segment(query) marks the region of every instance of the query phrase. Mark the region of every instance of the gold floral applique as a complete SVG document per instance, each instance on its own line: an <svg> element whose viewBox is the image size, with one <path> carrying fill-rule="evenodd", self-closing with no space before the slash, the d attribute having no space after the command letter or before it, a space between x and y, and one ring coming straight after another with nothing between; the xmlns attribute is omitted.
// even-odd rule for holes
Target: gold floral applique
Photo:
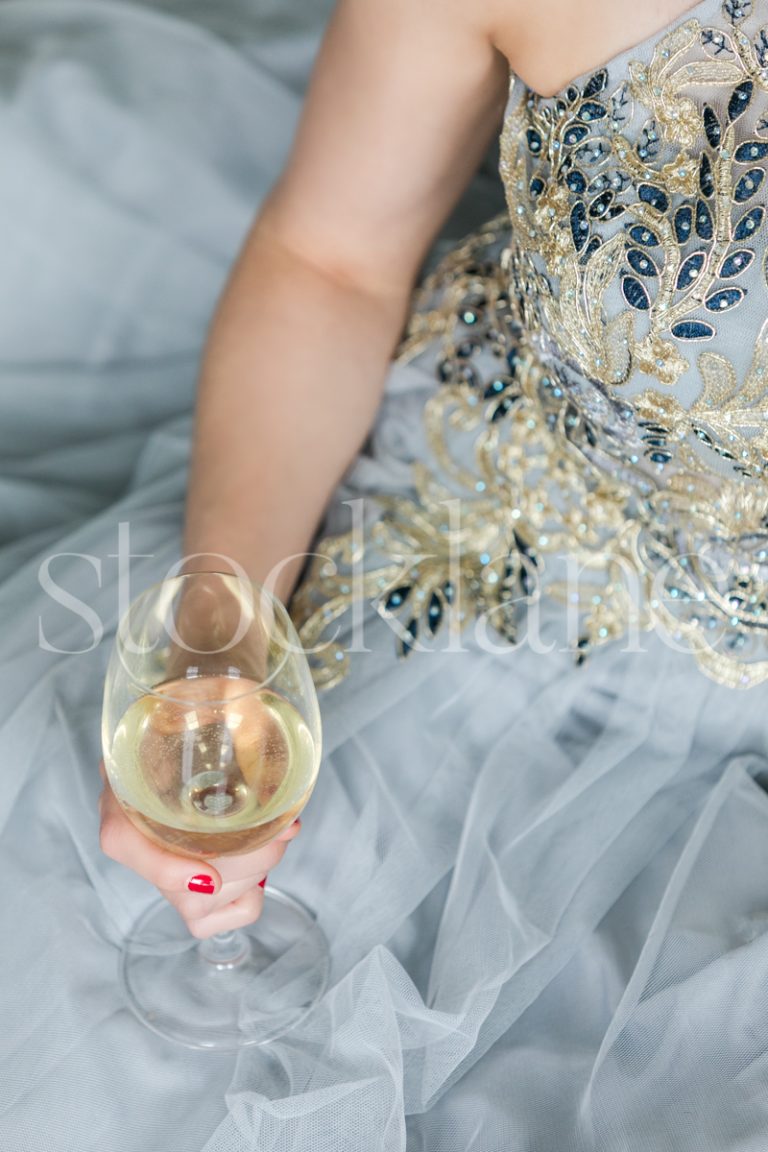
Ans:
<svg viewBox="0 0 768 1152"><path fill-rule="evenodd" d="M764 180L768 130L756 93L765 89L765 47L760 36L753 46L738 28L735 16L723 30L703 29L697 20L689 20L659 40L649 64L630 64L628 77L610 94L608 71L602 68L581 87L573 85L562 98L545 100L530 96L509 116L502 138L502 167L516 242L533 254L550 281L550 291L542 295L539 321L567 359L592 380L614 388L640 372L672 387L692 366L686 350L717 335L719 318L741 304L749 291L740 285L755 258L754 241L763 228L765 212L755 201Z"/></svg>

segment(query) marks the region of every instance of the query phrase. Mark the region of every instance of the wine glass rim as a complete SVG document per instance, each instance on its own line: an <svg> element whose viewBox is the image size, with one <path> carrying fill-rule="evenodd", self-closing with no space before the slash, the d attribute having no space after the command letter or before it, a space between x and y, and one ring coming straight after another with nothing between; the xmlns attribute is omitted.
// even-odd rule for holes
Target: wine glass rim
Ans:
<svg viewBox="0 0 768 1152"><path fill-rule="evenodd" d="M115 645L116 652L126 677L145 695L156 696L164 701L187 705L200 702L184 696L176 696L159 690L164 682L152 685L138 678L127 664L121 636L131 615L141 604L167 585L174 584L181 585L196 577L216 576L248 586L267 598L273 610L290 632L296 632L287 609L279 599L264 586L252 580L243 578L233 573L210 570L186 573L170 577L147 587L133 600L118 622ZM205 699L206 706L226 705L261 692L271 684L282 671L288 659L288 650L284 649L279 664L263 680L255 681L239 675L233 675L234 668L216 674L216 678L234 683L240 680L251 685L242 692L219 699ZM178 677L176 682L193 684L211 677L203 673L197 676Z"/></svg>

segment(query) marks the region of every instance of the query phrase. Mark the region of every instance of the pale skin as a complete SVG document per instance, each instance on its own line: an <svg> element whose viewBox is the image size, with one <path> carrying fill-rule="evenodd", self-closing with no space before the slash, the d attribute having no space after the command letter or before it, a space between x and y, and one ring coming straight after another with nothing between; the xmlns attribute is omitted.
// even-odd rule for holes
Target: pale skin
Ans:
<svg viewBox="0 0 768 1152"><path fill-rule="evenodd" d="M388 366L405 321L413 286L427 250L500 127L512 72L542 96L557 93L570 81L656 33L694 7L692 0L476 0L340 0L325 37L290 162L253 223L213 320L201 376L185 535L185 554L224 554L287 601L326 505L374 421ZM106 782L101 800L101 843L106 854L151 881L175 907L200 939L250 923L260 916L264 895L259 883L278 863L300 827L298 823L265 848L246 856L212 860L182 858L153 845L127 821ZM212 877L213 894L192 893L187 882L199 873ZM222 559L203 556L189 566L222 569Z"/></svg>

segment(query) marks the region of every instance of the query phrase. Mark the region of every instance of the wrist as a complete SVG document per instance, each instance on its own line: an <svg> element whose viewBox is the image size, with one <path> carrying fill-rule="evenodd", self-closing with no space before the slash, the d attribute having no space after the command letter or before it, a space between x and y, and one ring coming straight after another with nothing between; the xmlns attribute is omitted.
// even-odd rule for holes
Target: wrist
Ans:
<svg viewBox="0 0 768 1152"><path fill-rule="evenodd" d="M284 604L288 604L297 584L306 559L303 554L270 563L263 557L247 557L242 549L205 550L187 547L179 573L184 575L197 572L213 572L230 574L267 588L269 592Z"/></svg>

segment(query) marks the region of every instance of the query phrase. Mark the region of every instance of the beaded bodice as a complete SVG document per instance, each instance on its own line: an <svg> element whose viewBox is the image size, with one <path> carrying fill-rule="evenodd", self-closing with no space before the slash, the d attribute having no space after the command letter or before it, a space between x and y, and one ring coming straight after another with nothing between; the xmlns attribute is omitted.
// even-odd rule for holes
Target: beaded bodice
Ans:
<svg viewBox="0 0 768 1152"><path fill-rule="evenodd" d="M595 404L607 430L620 431L622 462L648 474L653 485L680 469L762 477L766 455L761 353L768 310L764 179L768 154L768 27L760 27L755 3L707 0L695 10L710 19L689 18L655 43L649 61L631 61L616 83L607 67L568 88L560 97L544 100L526 93L511 107L504 131L502 169L512 220L512 244L518 251L519 286L526 295L525 326L545 358L561 366L588 410ZM666 427L668 435L644 433L648 420Z"/></svg>
<svg viewBox="0 0 768 1152"><path fill-rule="evenodd" d="M634 627L658 627L692 650L711 676L743 688L768 678L768 180L768 4L762 0L705 0L670 29L545 100L514 82L501 142L501 167L510 213L450 255L425 288L403 349L404 359L421 353L429 341L440 340L439 391L426 410L432 461L416 468L416 499L390 502L373 538L381 561L367 566L366 594L378 596L381 611L402 621L404 651L433 636L446 620L485 615L496 630L514 641L521 627L521 608L544 592L578 602L576 648L579 654ZM321 634L321 610L335 618L346 606L338 586L316 577L302 596L309 635ZM461 499L461 523L446 524L445 503Z"/></svg>

